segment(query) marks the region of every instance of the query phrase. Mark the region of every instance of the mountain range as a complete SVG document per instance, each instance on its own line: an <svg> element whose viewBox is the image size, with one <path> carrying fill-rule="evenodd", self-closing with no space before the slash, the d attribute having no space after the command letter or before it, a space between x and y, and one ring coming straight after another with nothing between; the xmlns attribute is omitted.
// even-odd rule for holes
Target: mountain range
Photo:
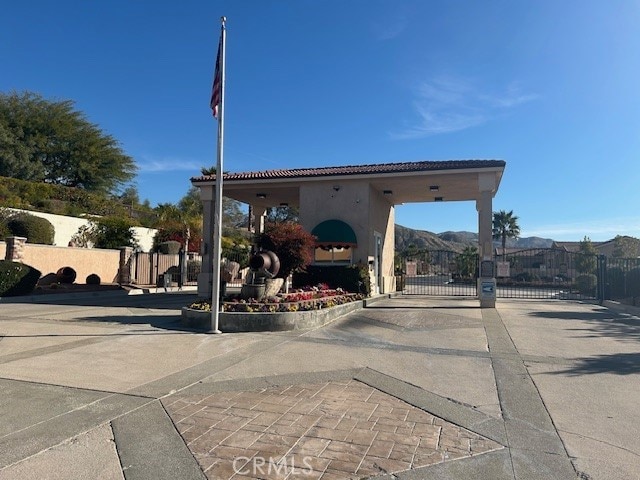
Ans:
<svg viewBox="0 0 640 480"><path fill-rule="evenodd" d="M458 232L448 231L440 233L435 233L423 230L417 230L399 225L395 225L395 247L398 252L407 249L411 244L420 249L426 248L433 250L449 250L460 252L467 246L478 246L478 234L473 232L461 231ZM537 237L525 237L516 239L507 239L506 246L509 248L550 248L554 240ZM501 245L500 240L493 243L497 246Z"/></svg>

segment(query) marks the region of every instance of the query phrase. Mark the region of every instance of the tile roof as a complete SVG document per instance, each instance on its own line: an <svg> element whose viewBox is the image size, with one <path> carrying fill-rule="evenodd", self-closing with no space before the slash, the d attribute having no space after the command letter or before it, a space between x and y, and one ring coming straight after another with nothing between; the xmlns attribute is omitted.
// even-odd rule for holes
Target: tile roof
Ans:
<svg viewBox="0 0 640 480"><path fill-rule="evenodd" d="M502 160L449 160L447 161L428 161L393 163L310 168L284 169L249 172L228 173L224 174L224 180L251 180L274 179L283 179L307 177L319 177L340 175L344 176L353 175L365 175L410 172L421 172L445 170L491 168L503 167L507 164ZM215 174L191 178L192 182L202 182L215 180Z"/></svg>

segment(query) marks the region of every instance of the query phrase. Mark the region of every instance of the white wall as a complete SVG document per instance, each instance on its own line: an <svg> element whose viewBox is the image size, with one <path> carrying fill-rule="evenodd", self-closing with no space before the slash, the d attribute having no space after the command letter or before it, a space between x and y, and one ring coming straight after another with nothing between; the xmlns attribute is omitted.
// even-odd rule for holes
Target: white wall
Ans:
<svg viewBox="0 0 640 480"><path fill-rule="evenodd" d="M54 245L63 247L67 247L73 235L77 233L80 227L89 223L88 219L25 210L15 209L7 209L9 210L28 213L28 214L47 219L55 228ZM157 230L143 227L133 227L134 234L142 250L146 252L151 250L153 242L153 238Z"/></svg>

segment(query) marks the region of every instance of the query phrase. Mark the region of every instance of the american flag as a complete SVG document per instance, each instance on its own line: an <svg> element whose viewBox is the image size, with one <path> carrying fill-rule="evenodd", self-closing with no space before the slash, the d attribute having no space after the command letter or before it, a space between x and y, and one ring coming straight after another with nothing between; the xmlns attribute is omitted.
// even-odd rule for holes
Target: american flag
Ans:
<svg viewBox="0 0 640 480"><path fill-rule="evenodd" d="M221 76L220 65L222 49L222 37L220 41L216 60L215 73L212 89L211 99L210 104L214 117L218 119L218 108L220 104L221 100Z"/></svg>

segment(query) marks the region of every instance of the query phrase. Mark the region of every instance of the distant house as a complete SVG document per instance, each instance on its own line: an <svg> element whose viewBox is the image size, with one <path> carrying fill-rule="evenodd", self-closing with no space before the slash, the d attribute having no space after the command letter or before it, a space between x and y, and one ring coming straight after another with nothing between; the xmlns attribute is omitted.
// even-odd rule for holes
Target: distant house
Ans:
<svg viewBox="0 0 640 480"><path fill-rule="evenodd" d="M596 251L598 255L603 255L607 257L612 257L615 249L616 243L615 238L607 241L599 242L591 242ZM575 253L580 251L580 242L558 242L554 241L551 248L560 249L569 252ZM625 238L631 238L630 236Z"/></svg>

